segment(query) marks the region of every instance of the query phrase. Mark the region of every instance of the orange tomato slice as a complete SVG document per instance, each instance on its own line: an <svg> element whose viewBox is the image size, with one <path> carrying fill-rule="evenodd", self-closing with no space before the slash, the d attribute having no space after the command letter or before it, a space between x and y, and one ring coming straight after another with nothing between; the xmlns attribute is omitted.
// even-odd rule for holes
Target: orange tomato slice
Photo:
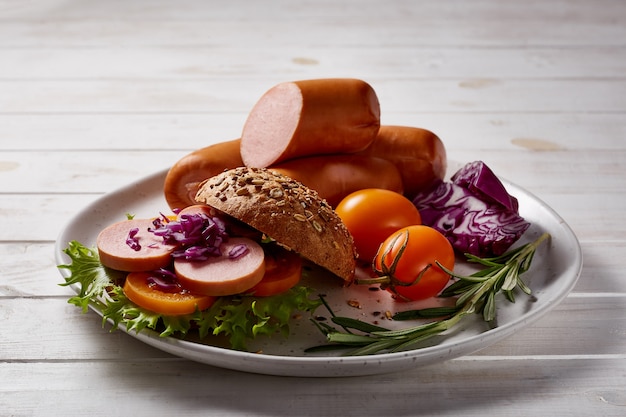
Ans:
<svg viewBox="0 0 626 417"><path fill-rule="evenodd" d="M296 285L300 281L302 270L302 258L296 253L277 246L269 250L266 250L265 261L266 270L264 276L261 281L245 293L250 295L264 297L279 294L284 292Z"/></svg>
<svg viewBox="0 0 626 417"><path fill-rule="evenodd" d="M171 285L167 289L153 283L151 279L155 275L149 272L132 272L127 275L123 288L125 295L134 303L141 307L159 314L168 315L180 315L193 313L197 310L203 310L207 309L214 303L217 298L212 296L194 294L186 290L175 283Z"/></svg>

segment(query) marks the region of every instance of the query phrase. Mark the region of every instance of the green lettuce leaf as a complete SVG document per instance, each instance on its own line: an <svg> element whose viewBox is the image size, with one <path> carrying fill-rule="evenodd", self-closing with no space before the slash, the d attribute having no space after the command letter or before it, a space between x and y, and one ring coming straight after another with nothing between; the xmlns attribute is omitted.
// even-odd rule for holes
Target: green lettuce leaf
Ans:
<svg viewBox="0 0 626 417"><path fill-rule="evenodd" d="M211 335L222 335L227 337L233 349L246 350L246 342L258 336L279 334L286 338L289 334L289 322L297 312L312 312L323 303L319 297L311 298L313 290L307 287L297 286L284 293L267 297L240 296L220 297L209 309L185 315L173 316L162 315L139 307L125 296L116 272L104 267L100 262L97 250L85 246L79 242L73 240L64 251L72 261L68 264L57 266L70 272L62 286L78 285L78 294L70 298L68 302L82 308L85 313L91 304L102 313L103 323L112 322L112 332L123 325L127 331L139 332L145 329L151 329L157 331L161 337L173 336L184 337L191 330L197 330L199 338L203 339Z"/></svg>
<svg viewBox="0 0 626 417"><path fill-rule="evenodd" d="M199 325L199 334L202 339L208 334L219 335L226 335L229 339L232 348L240 350L246 350L246 341L261 335L271 335L279 333L284 337L289 336L289 323L294 314L298 311L307 312L313 312L321 303L319 297L315 299L310 298L312 289L301 286L297 286L281 294L267 297L239 296L222 297L209 309L200 313L201 317L196 321Z"/></svg>
<svg viewBox="0 0 626 417"><path fill-rule="evenodd" d="M101 265L97 251L87 247L76 241L71 241L63 252L72 260L70 264L59 265L58 268L68 270L70 274L61 285L66 286L77 284L79 288L79 293L75 296L71 297L68 302L82 308L83 312L86 312L90 303L100 304L98 298L105 294L108 287L112 285L113 278L108 274L105 268Z"/></svg>

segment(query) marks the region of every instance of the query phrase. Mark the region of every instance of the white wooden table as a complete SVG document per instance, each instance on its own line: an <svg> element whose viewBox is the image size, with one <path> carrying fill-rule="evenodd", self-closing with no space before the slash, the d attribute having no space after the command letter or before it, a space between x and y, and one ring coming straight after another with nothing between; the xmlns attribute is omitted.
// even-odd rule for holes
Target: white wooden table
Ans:
<svg viewBox="0 0 626 417"><path fill-rule="evenodd" d="M245 1L102 1L46 0L35 2L0 0L0 416L144 415L287 416L314 415L396 416L417 415L460 416L626 416L626 215L626 3L620 0L436 1L387 0ZM120 332L108 333L94 313L84 314L66 302L72 291L62 286L53 255L55 240L63 225L84 206L108 192L167 167L193 149L237 137L249 109L265 90L281 81L337 76L361 78L371 83L380 97L383 123L416 125L433 130L445 141L450 161L483 160L502 176L531 191L558 212L574 228L583 249L585 266L575 290L547 316L512 337L469 356L393 374L352 378L288 378L251 374L201 365L155 350Z"/></svg>

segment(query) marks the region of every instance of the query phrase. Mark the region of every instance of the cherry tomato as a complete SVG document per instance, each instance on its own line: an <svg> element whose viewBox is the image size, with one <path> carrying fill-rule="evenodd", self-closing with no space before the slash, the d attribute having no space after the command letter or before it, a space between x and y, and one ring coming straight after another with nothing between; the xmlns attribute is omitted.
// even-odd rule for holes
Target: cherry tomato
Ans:
<svg viewBox="0 0 626 417"><path fill-rule="evenodd" d="M176 315L189 314L199 310L204 310L210 307L216 299L216 297L194 294L182 288L178 282L158 277L154 274L149 272L132 272L127 275L123 288L124 294L133 302L139 306L146 309L160 314L169 315Z"/></svg>
<svg viewBox="0 0 626 417"><path fill-rule="evenodd" d="M335 211L342 220L353 237L359 258L368 263L372 261L380 245L386 238L399 229L407 226L421 224L421 217L419 211L411 201L401 194L389 190L369 188L354 192L345 197L337 206Z"/></svg>
<svg viewBox="0 0 626 417"><path fill-rule="evenodd" d="M391 281L386 288L402 300L420 300L435 296L444 289L450 278L450 276L434 262L437 261L447 269L452 270L455 262L455 254L451 243L438 231L428 226L422 225L415 225L398 230L386 239L381 246L373 262L374 271L380 276L389 276Z"/></svg>

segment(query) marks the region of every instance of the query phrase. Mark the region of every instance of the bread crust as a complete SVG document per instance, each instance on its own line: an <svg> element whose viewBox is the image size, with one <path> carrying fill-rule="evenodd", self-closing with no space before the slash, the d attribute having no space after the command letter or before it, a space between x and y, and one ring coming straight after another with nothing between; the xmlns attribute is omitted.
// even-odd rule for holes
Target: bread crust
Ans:
<svg viewBox="0 0 626 417"><path fill-rule="evenodd" d="M348 282L353 280L356 267L356 251L352 237L341 220L326 201L320 198L316 192L291 178L264 168L239 167L224 172L206 180L201 184L196 195L197 202L206 204L243 222L268 236L280 244L298 253L305 258L326 269Z"/></svg>

